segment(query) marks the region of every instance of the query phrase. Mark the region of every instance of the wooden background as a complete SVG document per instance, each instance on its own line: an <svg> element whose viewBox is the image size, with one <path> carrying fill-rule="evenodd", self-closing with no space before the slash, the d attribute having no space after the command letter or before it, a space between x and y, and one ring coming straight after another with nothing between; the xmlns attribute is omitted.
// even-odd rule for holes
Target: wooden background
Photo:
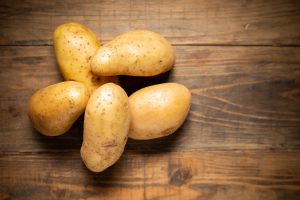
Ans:
<svg viewBox="0 0 300 200"><path fill-rule="evenodd" d="M0 185L0 199L111 199L187 200L192 199L245 200L264 199L300 199L300 1L296 0L127 0L82 1L76 0L59 1L19 0L2 1L0 3ZM52 44L52 33L56 26L67 22L78 22L90 27L104 44L120 33L133 29L149 29L165 36L174 46L177 58L175 67L171 72L152 78L141 78L121 77L122 83L128 93L150 84L171 81L175 81L186 85L192 92L193 97L191 111L185 124L173 135L162 139L142 142L129 140L124 155L115 165L102 173L94 174L87 170L80 159L79 151L82 140L82 117L67 134L54 138L44 137L33 130L26 114L26 106L31 95L38 89L63 80L58 72Z"/></svg>

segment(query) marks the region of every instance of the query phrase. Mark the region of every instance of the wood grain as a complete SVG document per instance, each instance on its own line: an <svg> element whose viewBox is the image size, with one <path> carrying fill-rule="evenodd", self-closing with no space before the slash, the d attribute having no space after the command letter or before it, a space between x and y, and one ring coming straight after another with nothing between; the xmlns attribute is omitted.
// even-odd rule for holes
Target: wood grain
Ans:
<svg viewBox="0 0 300 200"><path fill-rule="evenodd" d="M288 151L300 149L300 64L299 49L295 47L204 47L195 46L191 47L180 46L175 48L177 60L174 70L169 73L152 78L121 77L121 83L129 94L142 87L152 84L164 82L179 82L191 89L193 97L190 115L182 128L172 136L157 140L141 142L130 140L128 144L128 150L141 149L146 152L167 150L178 151L223 150L223 151L247 149L262 150L271 149ZM32 127L26 114L27 104L30 97L36 90L43 87L62 80L57 69L52 47L38 47L1 47L0 56L1 63L0 79L0 94L1 106L0 119L1 132L0 151L5 152L15 151L28 152L68 152L73 151L77 152L80 147L82 139L82 117L68 133L60 137L50 138L39 135Z"/></svg>
<svg viewBox="0 0 300 200"><path fill-rule="evenodd" d="M106 41L110 40L115 36L126 31L134 29L149 29L157 32L166 37L174 44L228 45L300 45L300 2L296 0L242 0L231 0L227 1L219 0L142 0L143 1L131 0L126 1L120 0L105 0L101 1L93 0L79 1L81 0L51 1L34 1L13 0L9 1L0 1L0 45L39 45L52 44L52 32L58 25L72 21L82 23L91 28L98 36L101 40Z"/></svg>
<svg viewBox="0 0 300 200"><path fill-rule="evenodd" d="M266 200L299 199L300 195L300 26L300 1L294 0L152 0L68 0L62 1L13 0L0 2L0 200L17 199L84 199L88 200L103 199L195 200L201 199L224 200L248 200L261 199ZM83 118L79 119L67 134L59 137L44 137L33 129L27 116L27 104L30 97L36 90L63 80L58 71L52 44L52 32L58 25L71 21L81 23L91 28L104 43L110 40L116 35L132 29L150 29L163 35L174 45L177 60L173 71L157 76L148 78L120 76L121 84L128 94L148 85L165 82L178 82L187 86L192 92L192 105L190 113L184 125L171 136L151 141L128 141L124 154L116 164L102 173L97 174L89 172L80 159L79 150L81 145Z"/></svg>
<svg viewBox="0 0 300 200"><path fill-rule="evenodd" d="M218 152L195 152L191 153L169 152L158 152L154 154L145 154L138 151L127 151L118 163L101 174L93 174L86 169L79 157L79 153L43 154L26 154L4 155L0 156L0 198L5 199L57 199L114 199L118 200L127 199L201 199L216 199L220 200L235 199L251 200L256 199L294 199L300 195L300 164L299 159L300 153L283 153L265 152L261 154L252 151Z"/></svg>

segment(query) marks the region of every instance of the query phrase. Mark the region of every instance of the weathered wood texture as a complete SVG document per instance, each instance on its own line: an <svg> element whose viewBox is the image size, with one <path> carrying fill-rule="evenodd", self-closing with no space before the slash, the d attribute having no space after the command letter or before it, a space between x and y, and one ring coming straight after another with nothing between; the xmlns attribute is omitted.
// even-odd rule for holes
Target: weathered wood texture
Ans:
<svg viewBox="0 0 300 200"><path fill-rule="evenodd" d="M177 134L158 140L145 142L141 145L136 144L140 142L129 141L128 149L139 149L145 146L144 150L157 151L150 146L154 143L156 148L169 148L180 151L199 150L265 149L299 150L300 144L300 114L300 63L299 48L281 47L191 47L181 46L175 47L177 58L175 68L169 73L152 78L143 78L121 77L121 83L129 93L141 87L155 83L176 81L185 85L191 89L193 95L191 111L187 121ZM0 47L1 73L0 93L1 103L1 121L2 133L0 151L70 151L78 151L82 138L82 118L73 128L70 133L56 138L49 138L41 136L33 129L26 114L27 104L31 95L38 89L62 80L57 68L52 47Z"/></svg>
<svg viewBox="0 0 300 200"><path fill-rule="evenodd" d="M300 60L298 47L215 47L183 46L176 48L177 62L175 68L169 73L153 78L139 78L121 77L122 83L129 93L146 85L168 81L175 81L187 85L193 93L193 99L191 112L184 126L172 136L163 139L143 142L129 140L124 156L116 165L107 171L98 175L88 172L83 165L78 153L82 139L82 119L79 120L68 134L55 138L43 137L33 130L26 115L26 105L31 94L38 89L61 80L55 61L52 47L1 47L0 56L1 64L1 134L0 185L2 198L14 198L34 199L42 197L46 199L107 199L198 199L202 197L214 199L290 199L300 195L300 134L300 101L299 97L300 75Z"/></svg>
<svg viewBox="0 0 300 200"><path fill-rule="evenodd" d="M152 154L147 154L138 152L126 151L120 160L112 167L100 174L93 174L87 170L80 159L79 153L35 154L27 154L5 155L0 156L0 165L1 169L0 176L0 198L5 199L108 199L116 200L131 199L172 199L176 200L183 199L211 199L226 200L230 199L245 200L262 199L266 200L275 199L299 199L300 193L300 164L299 159L300 153L280 152L235 151L225 152L168 152L163 151Z"/></svg>
<svg viewBox="0 0 300 200"><path fill-rule="evenodd" d="M9 1L0 1L0 45L37 45L52 44L51 40L53 29L60 24L72 21L82 23L94 30L101 39L106 41L111 39L116 35L132 29L149 29L157 32L168 38L174 44L222 44L231 45L235 44L244 45L300 45L300 1L296 0L188 0L105 0L101 1L91 0L72 0L62 1L58 0L50 1L36 1L11 0Z"/></svg>
<svg viewBox="0 0 300 200"><path fill-rule="evenodd" d="M0 1L0 199L150 199L154 200L163 199L215 199L220 200L235 199L240 200L267 199L300 199L300 46L300 2L296 0L249 0L239 1L205 0L145 1L127 0L43 1L27 0ZM79 151L82 140L82 128L83 118L79 119L68 133L59 137L44 137L33 129L26 114L28 100L36 90L62 80L57 68L51 38L53 29L60 24L72 21L82 23L94 30L101 40L106 42L118 34L131 29L142 28L153 30L167 37L174 44L177 60L174 69L170 72L151 78L121 77L121 84L129 94L142 87L157 83L174 81L186 85L191 91L193 96L191 111L185 123L175 134L158 140L142 141L129 140L124 154L114 166L99 174L93 174L86 169L80 158ZM287 47L273 47L281 45Z"/></svg>

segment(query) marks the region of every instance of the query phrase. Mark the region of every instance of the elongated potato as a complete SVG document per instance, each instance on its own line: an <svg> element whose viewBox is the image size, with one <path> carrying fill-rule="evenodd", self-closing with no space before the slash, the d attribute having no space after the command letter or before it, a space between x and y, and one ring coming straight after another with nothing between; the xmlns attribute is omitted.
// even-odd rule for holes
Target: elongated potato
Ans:
<svg viewBox="0 0 300 200"><path fill-rule="evenodd" d="M92 58L91 63L91 68L94 74L101 76L125 75L136 76L153 76L170 70L174 64L175 56L172 47L165 38L156 33L145 30L135 30L120 35L105 45L100 48Z"/></svg>
<svg viewBox="0 0 300 200"><path fill-rule="evenodd" d="M81 82L85 84L88 89L90 93L103 84L109 82L118 82L117 77L99 77L95 75L91 72L90 64L90 60L100 46L95 34L85 26L75 23L68 23L58 26L54 32L54 45L56 57L59 65L60 70L65 80L71 80Z"/></svg>
<svg viewBox="0 0 300 200"><path fill-rule="evenodd" d="M34 128L38 130L41 133L48 136L57 136L62 134L68 131L79 116L83 113L89 98L89 94L84 84L78 82L70 81L66 81L49 86L39 90L31 98L29 104L28 114L30 118Z"/></svg>
<svg viewBox="0 0 300 200"><path fill-rule="evenodd" d="M191 102L191 95L189 90L184 86L180 84L174 83L165 83L161 84L150 86L137 91L129 97L131 116L131 124L129 133L129 137L133 139L141 140L145 140L157 138L169 135L173 133L181 126L188 114Z"/></svg>
<svg viewBox="0 0 300 200"><path fill-rule="evenodd" d="M108 83L103 85L95 91L88 102L85 113L83 143L81 149L81 157L88 169L94 172L100 172L112 165L118 160L123 152L128 136L130 122L130 118L128 97L124 90L118 85L112 83Z"/></svg>

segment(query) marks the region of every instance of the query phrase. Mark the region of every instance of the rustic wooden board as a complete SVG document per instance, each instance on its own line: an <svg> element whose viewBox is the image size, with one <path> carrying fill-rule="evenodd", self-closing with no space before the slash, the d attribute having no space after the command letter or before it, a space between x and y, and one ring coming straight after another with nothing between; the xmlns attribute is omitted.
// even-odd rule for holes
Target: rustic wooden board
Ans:
<svg viewBox="0 0 300 200"><path fill-rule="evenodd" d="M0 1L0 45L37 45L52 44L51 38L54 28L60 24L72 21L82 23L86 25L96 32L100 39L106 41L111 39L116 35L132 29L149 29L157 32L168 38L174 44L239 45L300 45L300 2L296 0L242 0L231 0L227 1L219 0L132 0L105 0L101 1L93 0L84 1L78 0L56 1L35 1L11 0L9 1Z"/></svg>
<svg viewBox="0 0 300 200"><path fill-rule="evenodd" d="M300 144L300 101L299 97L300 77L300 63L299 48L293 47L205 47L194 46L192 47L180 46L175 48L177 59L175 67L171 72L154 78L142 78L122 77L121 82L125 89L130 93L139 88L150 84L175 81L186 85L192 92L193 96L191 112L184 126L175 134L160 140L148 141L142 143L129 140L128 149L142 149L146 151L154 151L164 149L171 149L172 151L209 150L256 149L299 150ZM58 71L52 47L1 47L0 55L1 65L0 81L1 117L0 124L2 128L0 151L4 152L9 151L39 152L60 151L79 151L82 139L82 118L75 125L68 134L55 138L50 138L39 135L32 127L26 114L28 101L31 95L38 89L62 80Z"/></svg>
<svg viewBox="0 0 300 200"><path fill-rule="evenodd" d="M233 151L229 152L169 152L163 151L152 154L147 154L137 151L126 151L123 157L112 167L100 174L93 174L87 170L80 159L79 153L35 154L26 154L4 155L0 156L0 199L111 199L115 200L132 199L172 199L176 200L183 199L216 199L220 200L237 199L249 200L258 199L297 199L300 194L300 164L299 159L300 153L282 152Z"/></svg>
<svg viewBox="0 0 300 200"><path fill-rule="evenodd" d="M72 0L61 1L14 0L0 2L0 199L126 199L177 200L199 199L236 200L271 199L299 199L300 195L300 31L300 2L296 0L231 0L227 1L217 0L100 0ZM82 116L67 134L53 138L42 136L33 129L26 114L28 100L37 89L62 81L54 56L51 36L54 28L60 24L72 21L82 23L94 30L102 42L106 42L118 34L131 29L149 29L157 32L168 38L174 46L177 60L173 71L155 77L145 78L121 76L121 84L129 94L142 87L153 84L174 81L184 84L191 90L193 97L191 111L184 125L174 135L156 140L146 141L129 140L124 154L116 164L102 173L96 174L89 172L80 159L79 151L82 140Z"/></svg>

